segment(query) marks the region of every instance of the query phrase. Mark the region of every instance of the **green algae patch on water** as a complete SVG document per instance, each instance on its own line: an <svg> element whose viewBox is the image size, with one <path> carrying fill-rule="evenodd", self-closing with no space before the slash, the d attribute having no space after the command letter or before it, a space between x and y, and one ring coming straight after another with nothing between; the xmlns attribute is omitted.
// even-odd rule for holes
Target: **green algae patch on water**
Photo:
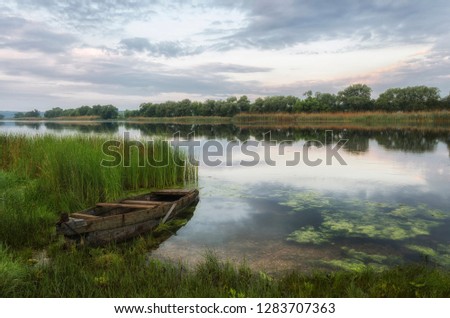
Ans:
<svg viewBox="0 0 450 318"><path fill-rule="evenodd" d="M291 233L288 237L287 240L296 242L301 243L319 245L324 243L328 243L332 237L330 234L320 230L320 229L316 230L313 226L307 226L309 227L304 227Z"/></svg>
<svg viewBox="0 0 450 318"><path fill-rule="evenodd" d="M378 254L371 254L343 246L341 250L342 250L343 258L341 259L323 260L319 261L319 264L349 271L356 271L358 272L366 270L370 268L371 270L380 271L387 269L389 265L401 263L398 257L389 256Z"/></svg>
<svg viewBox="0 0 450 318"><path fill-rule="evenodd" d="M394 216L406 218L417 217L433 219L440 220L444 219L449 218L449 214L443 212L443 211L435 209L429 209L425 204L421 204L416 207L404 205L402 205L393 210L390 214Z"/></svg>
<svg viewBox="0 0 450 318"><path fill-rule="evenodd" d="M438 255L436 251L433 248L429 247L411 244L405 246L408 248L408 249L421 254L421 255L435 257Z"/></svg>
<svg viewBox="0 0 450 318"><path fill-rule="evenodd" d="M289 196L288 201L282 202L281 201L280 205L291 207L293 211L303 211L307 209L322 209L331 207L331 199L323 196L315 192L308 191L306 192L296 193Z"/></svg>
<svg viewBox="0 0 450 318"><path fill-rule="evenodd" d="M330 242L336 237L365 238L399 241L421 236L430 235L431 230L440 225L440 221L450 218L449 214L436 209L431 209L423 204L416 206L403 205L357 200L341 200L330 198L314 192L287 194L285 201L278 204L291 207L294 212L314 211L319 214L323 220L320 226L311 229L307 224L300 229L293 232L288 236L288 240L292 240L302 243L320 244Z"/></svg>
<svg viewBox="0 0 450 318"><path fill-rule="evenodd" d="M406 248L423 256L427 258L427 260L444 267L450 267L450 244L439 244L434 248L426 246L411 244L407 245L406 244Z"/></svg>

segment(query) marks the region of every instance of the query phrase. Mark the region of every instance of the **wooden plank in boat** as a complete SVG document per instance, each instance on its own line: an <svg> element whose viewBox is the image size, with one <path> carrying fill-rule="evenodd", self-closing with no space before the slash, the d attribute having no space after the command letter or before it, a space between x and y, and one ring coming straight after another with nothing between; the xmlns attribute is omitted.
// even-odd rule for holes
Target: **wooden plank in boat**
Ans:
<svg viewBox="0 0 450 318"><path fill-rule="evenodd" d="M186 195L191 193L196 190L177 189L171 189L169 190L161 190L152 192L152 194L161 195Z"/></svg>
<svg viewBox="0 0 450 318"><path fill-rule="evenodd" d="M165 203L167 203L167 201L154 201L136 200L124 200L119 203L131 204L135 204L152 205L157 205Z"/></svg>
<svg viewBox="0 0 450 318"><path fill-rule="evenodd" d="M97 206L104 207L114 207L133 208L146 209L150 208L155 207L158 205L156 204L148 204L144 205L140 204L131 204L113 203L97 203Z"/></svg>
<svg viewBox="0 0 450 318"><path fill-rule="evenodd" d="M98 216L88 214L78 213L72 213L70 216L74 218L87 219L96 219L100 217Z"/></svg>

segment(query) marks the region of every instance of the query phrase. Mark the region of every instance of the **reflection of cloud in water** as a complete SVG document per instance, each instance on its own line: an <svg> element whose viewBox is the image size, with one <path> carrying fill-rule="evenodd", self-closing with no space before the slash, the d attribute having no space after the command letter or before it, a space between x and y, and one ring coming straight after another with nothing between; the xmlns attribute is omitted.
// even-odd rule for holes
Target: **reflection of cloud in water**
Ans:
<svg viewBox="0 0 450 318"><path fill-rule="evenodd" d="M344 166L336 164L330 166L322 165L315 167L310 167L302 162L298 165L293 167L286 167L285 159L277 161L277 166L272 167L262 163L253 167L234 166L230 167L200 167L199 172L200 179L211 176L221 180L241 185L259 184L265 182L278 182L282 184L297 187L305 187L319 191L346 192L357 192L362 190L370 192L385 190L391 192L393 188L410 187L414 186L421 191L426 191L431 188L435 189L434 182L447 180L446 184L439 183L450 191L450 167L448 161L448 153L443 144L439 144L435 153L415 154L416 153L387 152L374 141L371 141L370 151L358 156L345 153L340 153L348 165ZM315 154L311 154L311 158L325 158L324 149L314 149Z"/></svg>

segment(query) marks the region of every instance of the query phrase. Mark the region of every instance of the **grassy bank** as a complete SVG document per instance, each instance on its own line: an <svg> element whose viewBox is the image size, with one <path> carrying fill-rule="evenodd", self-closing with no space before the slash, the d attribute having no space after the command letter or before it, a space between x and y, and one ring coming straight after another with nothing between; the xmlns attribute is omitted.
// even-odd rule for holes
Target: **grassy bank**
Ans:
<svg viewBox="0 0 450 318"><path fill-rule="evenodd" d="M155 141L154 146L149 148L150 156L165 164L158 167L145 166L139 168L138 161L144 163L142 155L144 150L132 146L128 168L122 163L112 167L102 167L101 162L109 158L101 151L106 138L74 136L70 137L44 136L31 137L12 135L0 135L0 188L1 192L0 219L0 241L11 246L42 246L49 242L54 223L61 211L69 212L82 209L101 201L115 200L131 192L145 191L151 188L161 188L181 185L187 180L196 180L196 169L186 164L184 154L173 150L167 142ZM123 154L125 146L123 141L116 150Z"/></svg>
<svg viewBox="0 0 450 318"><path fill-rule="evenodd" d="M146 258L147 246L142 239L125 248L111 247L100 249L87 249L53 252L49 265L40 265L30 258L27 263L6 253L1 262L7 266L0 266L0 274L7 279L0 287L0 297L446 297L450 296L450 272L419 265L399 267L380 272L368 269L359 272L347 271L306 273L296 272L288 273L278 277L272 277L260 272L251 271L248 267L219 261L214 256L206 256L203 262L192 268L188 268L179 264L170 264Z"/></svg>
<svg viewBox="0 0 450 318"><path fill-rule="evenodd" d="M375 124L407 124L412 125L435 124L450 124L450 112L446 111L431 111L429 112L398 112L394 113L384 112L356 112L334 113L281 113L265 114L243 113L233 117L233 123L242 125L269 124L298 125L306 123L355 123L368 125Z"/></svg>
<svg viewBox="0 0 450 318"><path fill-rule="evenodd" d="M140 123L154 123L177 124L230 124L232 121L232 117L208 116L186 116L184 117L130 117L125 119L124 122L135 123L133 122Z"/></svg>
<svg viewBox="0 0 450 318"><path fill-rule="evenodd" d="M329 113L268 113L264 114L256 113L242 113L232 117L199 116L185 117L132 117L125 119L126 122L188 124L234 124L237 126L260 126L264 125L290 127L309 125L346 125L350 124L367 127L374 126L400 126L405 127L426 126L446 126L450 124L450 112L446 111L429 111L427 112L353 112Z"/></svg>
<svg viewBox="0 0 450 318"><path fill-rule="evenodd" d="M448 125L450 122L450 111L444 111L399 112L371 112L348 112L326 113L241 113L232 117L208 116L161 117L129 117L124 119L108 120L106 122L112 121L135 123L154 123L177 124L234 124L239 126L246 125L271 125L296 126L306 124L346 124L350 123L354 124L370 126L375 125L404 125L408 126L425 125ZM105 122L98 117L94 116L88 116L66 117L68 116L48 119L42 118L22 118L15 121L31 121L62 122L66 121L77 122Z"/></svg>

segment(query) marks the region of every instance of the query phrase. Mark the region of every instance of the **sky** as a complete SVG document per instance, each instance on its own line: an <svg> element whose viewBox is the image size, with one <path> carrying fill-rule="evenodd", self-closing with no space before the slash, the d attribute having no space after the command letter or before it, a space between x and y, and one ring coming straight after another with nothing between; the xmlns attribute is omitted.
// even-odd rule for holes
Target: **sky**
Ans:
<svg viewBox="0 0 450 318"><path fill-rule="evenodd" d="M373 88L373 98L388 88L421 85L439 87L442 96L448 96L450 88L450 2L446 0L380 0L368 1L346 0L287 0L283 1L263 0L236 1L220 0L201 1L81 0L3 0L0 5L0 110L25 111L36 108L42 111L56 107L66 108L98 104L112 104L122 109L137 109L140 103L187 99L200 101L246 95L251 99L272 95L288 95L301 96L308 90L335 93L353 83L364 83Z"/></svg>

